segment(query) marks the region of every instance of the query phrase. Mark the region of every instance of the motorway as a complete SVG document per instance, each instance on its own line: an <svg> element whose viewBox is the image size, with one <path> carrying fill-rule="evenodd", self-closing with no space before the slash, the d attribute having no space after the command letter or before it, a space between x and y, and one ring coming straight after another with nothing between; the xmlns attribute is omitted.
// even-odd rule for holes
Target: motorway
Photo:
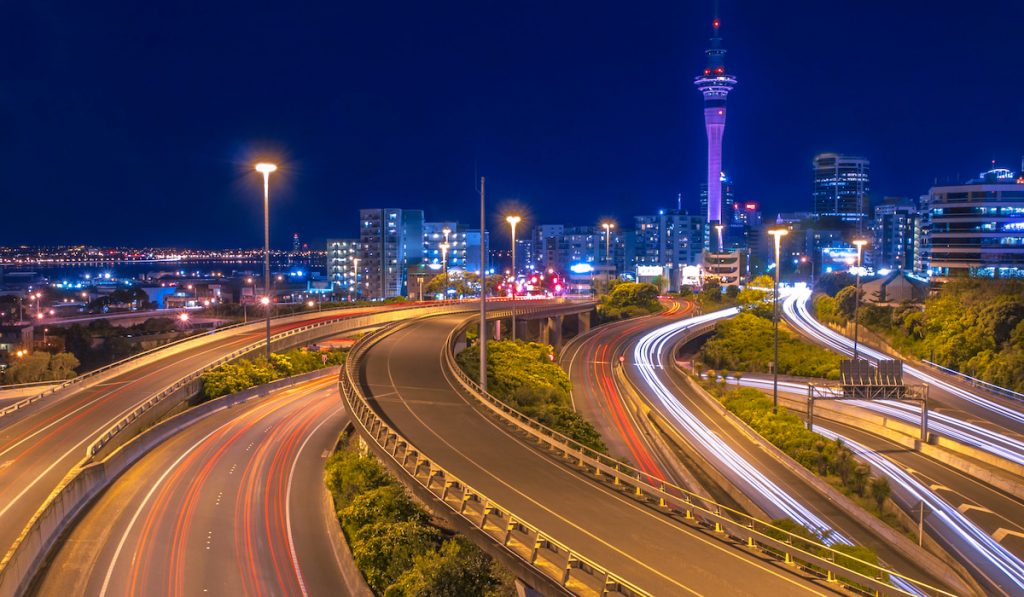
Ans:
<svg viewBox="0 0 1024 597"><path fill-rule="evenodd" d="M803 480L772 457L748 435L726 422L684 383L673 367L664 365L673 362L673 339L691 326L691 320L668 317L656 317L607 325L570 347L571 354L563 356L563 363L568 361L575 407L601 429L612 448L626 453L651 475L673 469L662 463L667 459L650 458L658 453L657 447L636 438L645 438L644 429L629 413L621 397L631 389L618 386L614 370L619 353L626 356L625 371L637 395L675 427L689 445L690 462L698 462L717 471L764 512L775 518L789 517L822 533L827 543L855 543L873 546L884 562L905 575L928 582L935 582L911 557L888 544L829 500L807 486ZM702 318L728 317L731 313L720 312ZM705 485L704 489L719 499L716 488Z"/></svg>
<svg viewBox="0 0 1024 597"><path fill-rule="evenodd" d="M360 377L372 403L413 445L459 478L552 537L654 595L706 594L727 595L830 593L836 588L810 581L791 568L714 537L714 533L692 528L593 480L541 451L494 421L459 390L458 382L446 373L442 359L449 333L465 319L465 315L435 317L415 322L383 338L368 350L360 365Z"/></svg>
<svg viewBox="0 0 1024 597"><path fill-rule="evenodd" d="M911 363L904 363L904 376L908 383L929 383L929 401L931 410L949 415L953 419L964 421L989 429L1001 435L1014 438L1022 447L1016 450L1018 457L1024 462L1024 405L999 396L989 394L967 385L946 374L938 373ZM852 340L834 331L817 321L810 312L811 290L803 289L791 293L784 301L781 313L788 324L811 341L845 356L852 356ZM859 347L859 357L873 362L894 357L883 354L861 343Z"/></svg>
<svg viewBox="0 0 1024 597"><path fill-rule="evenodd" d="M328 517L334 515L323 503L323 459L333 446L346 419L333 373L206 416L149 452L111 485L73 528L35 588L38 595L86 596L125 595L334 595L346 592Z"/></svg>
<svg viewBox="0 0 1024 597"><path fill-rule="evenodd" d="M201 368L232 351L258 341L265 335L261 322L201 337L179 351L161 351L137 365L125 366L101 381L78 389L67 389L0 418L0 552L5 552L12 545L32 516L69 471L85 457L87 447L100 434L148 397L188 374ZM312 313L300 321L278 322L271 327L274 334L315 322L350 317L380 311L388 306L338 311L334 313Z"/></svg>

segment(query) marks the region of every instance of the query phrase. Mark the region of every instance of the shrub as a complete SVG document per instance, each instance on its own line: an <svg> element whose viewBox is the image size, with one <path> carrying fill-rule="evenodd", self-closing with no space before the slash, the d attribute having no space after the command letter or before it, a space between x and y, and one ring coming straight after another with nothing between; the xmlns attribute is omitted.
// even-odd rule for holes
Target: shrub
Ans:
<svg viewBox="0 0 1024 597"><path fill-rule="evenodd" d="M704 344L699 354L704 364L712 368L733 371L770 372L770 366L774 359L774 341L773 322L744 311L735 317L717 324L714 336ZM838 379L840 357L827 350L805 342L785 329L779 329L779 372L783 374L819 378Z"/></svg>
<svg viewBox="0 0 1024 597"><path fill-rule="evenodd" d="M203 395L207 400L227 395L283 378L306 373L330 366L344 364L346 351L336 350L321 352L296 349L283 353L273 353L269 364L263 356L253 359L241 359L232 363L227 363L202 374Z"/></svg>

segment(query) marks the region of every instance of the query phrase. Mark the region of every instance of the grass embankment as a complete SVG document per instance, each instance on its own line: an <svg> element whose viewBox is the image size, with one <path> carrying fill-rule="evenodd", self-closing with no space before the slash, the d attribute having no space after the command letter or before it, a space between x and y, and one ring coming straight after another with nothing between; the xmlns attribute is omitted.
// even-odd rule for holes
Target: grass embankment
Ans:
<svg viewBox="0 0 1024 597"><path fill-rule="evenodd" d="M309 351L304 349L296 349L281 353L272 353L269 364L265 357L259 357L255 359L243 359L217 367L201 375L204 399L217 398L276 380L313 371L327 367L344 364L346 352L342 350L334 350L322 352Z"/></svg>
<svg viewBox="0 0 1024 597"><path fill-rule="evenodd" d="M862 297L859 313L860 324L880 335L897 351L933 362L1015 391L1024 392L1024 282L1013 280L960 279L947 282L921 306L913 304L891 305L875 305L867 302L871 297ZM834 297L823 295L817 297L813 304L816 315L823 322L844 325L853 319L855 301L855 287L848 286L839 290Z"/></svg>
<svg viewBox="0 0 1024 597"><path fill-rule="evenodd" d="M349 448L338 451L326 461L325 482L333 496L338 519L357 565L375 594L390 596L509 596L515 594L511 575L473 544L461 536L454 536L433 524L427 511L411 499L399 482L390 475L378 461Z"/></svg>
<svg viewBox="0 0 1024 597"><path fill-rule="evenodd" d="M705 343L699 354L702 365L716 370L769 373L774 356L773 323L768 319L749 313L740 313L733 318L717 324L714 336ZM779 334L779 374L832 379L838 379L840 356L827 350L805 342L791 332L780 327Z"/></svg>
<svg viewBox="0 0 1024 597"><path fill-rule="evenodd" d="M607 449L598 431L572 408L570 394L572 386L567 374L554 362L554 352L551 346L542 344L507 341L488 341L487 380L489 393L520 412L592 449L603 452ZM461 368L475 381L479 382L479 347L474 343L456 357Z"/></svg>

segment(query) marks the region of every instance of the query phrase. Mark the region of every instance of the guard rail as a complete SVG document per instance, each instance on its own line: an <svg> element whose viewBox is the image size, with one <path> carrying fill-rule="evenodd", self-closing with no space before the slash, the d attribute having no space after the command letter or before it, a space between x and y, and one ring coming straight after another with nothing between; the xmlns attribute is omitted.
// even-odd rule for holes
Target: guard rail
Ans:
<svg viewBox="0 0 1024 597"><path fill-rule="evenodd" d="M471 396L512 427L576 466L599 478L606 477L616 486L628 491L637 497L655 500L661 510L682 516L685 520L726 535L750 548L766 553L820 576L830 582L843 583L850 589L868 594L914 595L894 585L887 579L898 578L930 595L952 595L947 591L849 555L816 541L812 541L638 470L627 464L595 451L521 413L485 391L461 369L455 359L455 339L468 324L468 320L450 334L444 356L446 366ZM851 567L872 571L870 575L855 570Z"/></svg>

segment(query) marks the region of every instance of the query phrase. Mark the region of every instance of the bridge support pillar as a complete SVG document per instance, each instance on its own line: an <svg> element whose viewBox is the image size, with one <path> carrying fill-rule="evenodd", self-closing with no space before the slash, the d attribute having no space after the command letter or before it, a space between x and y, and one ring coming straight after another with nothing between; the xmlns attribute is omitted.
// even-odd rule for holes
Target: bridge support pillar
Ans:
<svg viewBox="0 0 1024 597"><path fill-rule="evenodd" d="M529 325L530 321L519 317L516 321L516 338L521 341L528 342L534 338L529 333Z"/></svg>
<svg viewBox="0 0 1024 597"><path fill-rule="evenodd" d="M556 351L560 350L562 346L562 335L563 320L564 316L560 315L556 315L547 318L543 327L544 343L550 344L554 347Z"/></svg>
<svg viewBox="0 0 1024 597"><path fill-rule="evenodd" d="M591 311L580 313L577 315L578 321L578 330L577 335L582 335L586 333L590 330L591 324Z"/></svg>

